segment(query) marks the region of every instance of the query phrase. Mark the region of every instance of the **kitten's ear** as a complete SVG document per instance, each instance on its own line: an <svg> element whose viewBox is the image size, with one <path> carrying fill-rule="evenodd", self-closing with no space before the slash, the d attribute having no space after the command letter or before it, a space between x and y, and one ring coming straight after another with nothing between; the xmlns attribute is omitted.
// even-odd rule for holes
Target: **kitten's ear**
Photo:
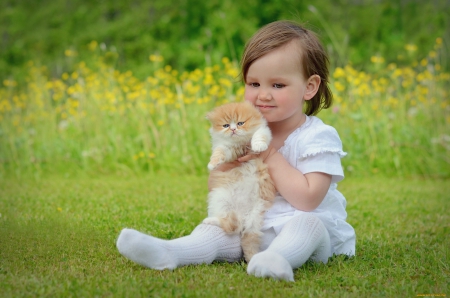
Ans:
<svg viewBox="0 0 450 298"><path fill-rule="evenodd" d="M210 122L213 117L214 112L212 111L211 111L207 113L205 117L205 119L209 120Z"/></svg>
<svg viewBox="0 0 450 298"><path fill-rule="evenodd" d="M215 108L206 113L206 119L212 122L219 116L221 112L219 111L222 111L218 108L220 107L215 107Z"/></svg>

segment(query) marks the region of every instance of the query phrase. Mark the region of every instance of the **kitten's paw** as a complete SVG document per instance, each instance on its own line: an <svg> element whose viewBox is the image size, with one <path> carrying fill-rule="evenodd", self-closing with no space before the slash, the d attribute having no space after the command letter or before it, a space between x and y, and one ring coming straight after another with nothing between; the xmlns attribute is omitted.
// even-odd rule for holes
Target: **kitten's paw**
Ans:
<svg viewBox="0 0 450 298"><path fill-rule="evenodd" d="M210 162L207 167L209 168L207 169L211 171L213 170L219 166L220 165L224 163L222 162L218 163L214 163Z"/></svg>
<svg viewBox="0 0 450 298"><path fill-rule="evenodd" d="M212 157L209 163L208 164L208 168L210 171L214 169L221 164L225 163L224 162L224 159L216 157Z"/></svg>
<svg viewBox="0 0 450 298"><path fill-rule="evenodd" d="M251 145L251 147L252 151L257 152L257 153L262 152L268 149L268 143L262 140L252 140Z"/></svg>
<svg viewBox="0 0 450 298"><path fill-rule="evenodd" d="M216 165L215 165L210 162L210 164L209 162L207 168L208 166L208 170L212 171L213 170L218 166Z"/></svg>
<svg viewBox="0 0 450 298"><path fill-rule="evenodd" d="M203 220L204 225L205 224L214 225L220 227L221 227L219 218L215 217L208 217Z"/></svg>

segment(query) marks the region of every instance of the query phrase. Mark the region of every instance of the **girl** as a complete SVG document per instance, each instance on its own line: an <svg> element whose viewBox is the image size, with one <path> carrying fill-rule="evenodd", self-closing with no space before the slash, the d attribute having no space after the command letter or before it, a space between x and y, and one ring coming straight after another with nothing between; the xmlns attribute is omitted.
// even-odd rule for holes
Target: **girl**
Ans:
<svg viewBox="0 0 450 298"><path fill-rule="evenodd" d="M260 110L267 121L274 137L270 148L261 154L267 164L278 193L271 209L266 212L262 230L264 234L259 253L253 256L247 267L247 273L257 276L293 281L293 270L310 260L326 263L333 254L345 254L351 256L355 254L355 231L346 221L346 200L336 188L337 184L344 176L340 159L347 154L342 151L342 143L335 129L325 124L315 116L322 108L328 108L332 102L332 95L328 86L328 59L324 50L314 33L291 21L277 21L262 28L251 38L246 46L241 63L243 80L245 84L245 98ZM155 269L170 269L189 264L210 263L215 260L234 262L242 258L239 235L228 235L218 226L199 224L190 235L172 240L163 240L129 229L123 229L116 243L120 253L139 264ZM251 153L234 162L224 165L217 170L225 171L253 158Z"/></svg>

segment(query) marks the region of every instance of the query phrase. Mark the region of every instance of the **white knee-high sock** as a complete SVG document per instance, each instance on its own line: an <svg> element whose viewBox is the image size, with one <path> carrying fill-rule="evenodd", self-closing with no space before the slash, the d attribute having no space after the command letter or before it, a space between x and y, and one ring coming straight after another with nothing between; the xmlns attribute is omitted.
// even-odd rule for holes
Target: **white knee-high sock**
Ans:
<svg viewBox="0 0 450 298"><path fill-rule="evenodd" d="M226 261L230 262L239 260L242 256L242 252L239 235L227 235L221 228L211 225L199 224L190 235L176 239L170 240L164 240L144 234L135 230L129 229L123 229L120 234L116 244L120 253L129 259L137 263L147 267L160 270L167 269L173 269L180 266L191 264L211 263L215 260Z"/></svg>
<svg viewBox="0 0 450 298"><path fill-rule="evenodd" d="M310 213L305 213L294 218L287 222L281 231L266 250L253 256L248 265L247 272L256 276L267 277L294 281L292 269L300 267L309 259L326 263L331 255L330 237L325 227L319 218Z"/></svg>

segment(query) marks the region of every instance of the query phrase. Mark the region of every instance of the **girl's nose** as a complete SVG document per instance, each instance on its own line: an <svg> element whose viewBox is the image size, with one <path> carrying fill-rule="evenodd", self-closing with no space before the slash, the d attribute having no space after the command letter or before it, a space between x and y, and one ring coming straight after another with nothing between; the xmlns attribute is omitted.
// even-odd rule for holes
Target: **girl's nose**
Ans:
<svg viewBox="0 0 450 298"><path fill-rule="evenodd" d="M265 100L267 101L272 99L272 98L271 94L269 90L265 90L261 88L259 93L258 95L258 99L261 100Z"/></svg>

